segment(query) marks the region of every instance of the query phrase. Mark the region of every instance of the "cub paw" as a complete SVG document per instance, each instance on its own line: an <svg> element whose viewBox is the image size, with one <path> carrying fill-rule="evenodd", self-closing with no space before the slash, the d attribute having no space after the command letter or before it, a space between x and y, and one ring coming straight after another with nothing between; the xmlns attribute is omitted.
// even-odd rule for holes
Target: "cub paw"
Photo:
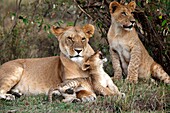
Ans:
<svg viewBox="0 0 170 113"><path fill-rule="evenodd" d="M138 80L137 79L127 78L126 77L126 81L125 79L126 83L132 83L137 84L138 82Z"/></svg>
<svg viewBox="0 0 170 113"><path fill-rule="evenodd" d="M86 96L82 98L81 99L82 102L92 102L96 100L96 95L88 95L90 96Z"/></svg>
<svg viewBox="0 0 170 113"><path fill-rule="evenodd" d="M112 78L112 80L121 80L122 79L122 75L120 74L116 74L116 72Z"/></svg>
<svg viewBox="0 0 170 113"><path fill-rule="evenodd" d="M77 98L65 98L67 99L63 99L62 102L68 103L66 102L72 103L81 102L81 100Z"/></svg>
<svg viewBox="0 0 170 113"><path fill-rule="evenodd" d="M122 78L123 77L115 76L111 78L113 79L111 80L121 80Z"/></svg>
<svg viewBox="0 0 170 113"><path fill-rule="evenodd" d="M93 92L85 90L80 90L82 91L76 92L76 94L77 98L81 99L82 102L89 102L97 100L96 99L96 94Z"/></svg>

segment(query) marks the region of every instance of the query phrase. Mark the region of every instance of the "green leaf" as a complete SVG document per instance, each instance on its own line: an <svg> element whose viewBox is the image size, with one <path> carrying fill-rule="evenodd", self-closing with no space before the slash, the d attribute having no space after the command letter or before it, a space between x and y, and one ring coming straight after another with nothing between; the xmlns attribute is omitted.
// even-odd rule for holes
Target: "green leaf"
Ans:
<svg viewBox="0 0 170 113"><path fill-rule="evenodd" d="M167 22L167 20L165 20L162 22L162 26L164 26Z"/></svg>
<svg viewBox="0 0 170 113"><path fill-rule="evenodd" d="M51 32L49 35L48 33L48 38L53 38L54 36Z"/></svg>
<svg viewBox="0 0 170 113"><path fill-rule="evenodd" d="M162 19L162 15L161 16L160 14L159 19Z"/></svg>
<svg viewBox="0 0 170 113"><path fill-rule="evenodd" d="M45 24L44 29L44 31L47 31L47 26Z"/></svg>
<svg viewBox="0 0 170 113"><path fill-rule="evenodd" d="M69 26L73 26L74 24L74 22L67 22L68 27Z"/></svg>
<svg viewBox="0 0 170 113"><path fill-rule="evenodd" d="M23 19L23 23L26 24L28 23L28 19L24 18Z"/></svg>
<svg viewBox="0 0 170 113"><path fill-rule="evenodd" d="M11 13L11 16L16 16L16 13Z"/></svg>

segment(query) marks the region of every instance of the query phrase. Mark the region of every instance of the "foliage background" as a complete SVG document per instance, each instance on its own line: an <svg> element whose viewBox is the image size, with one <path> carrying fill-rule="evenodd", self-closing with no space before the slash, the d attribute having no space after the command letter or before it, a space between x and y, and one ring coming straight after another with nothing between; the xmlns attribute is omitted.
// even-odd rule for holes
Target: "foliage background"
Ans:
<svg viewBox="0 0 170 113"><path fill-rule="evenodd" d="M0 0L0 64L1 64L7 61L19 58L30 58L51 56L55 55L59 55L58 40L50 33L50 27L53 25L58 26L83 25L89 23L95 25L96 30L93 38L90 39L90 43L95 50L100 49L106 56L109 60L105 67L106 71L111 77L113 72L109 53L109 49L107 39L107 32L110 25L110 18L109 11L108 7L111 0L28 0ZM138 32L140 38L146 48L151 56L155 59L155 61L161 64L168 74L170 74L170 13L170 0L135 0L137 4L136 12L135 10L134 14L137 21L136 28ZM111 109L111 111L121 111L121 110L129 112L132 111L170 111L170 106L169 102L170 98L170 92L169 87L162 84L159 86L152 84L143 82L136 86L132 86L121 82L117 84L123 92L124 90L127 94L127 98L119 102L115 102L113 105L112 99L108 101L107 99L100 100L96 103L98 106L96 111L107 111L107 109ZM48 105L49 104L40 104L42 100L46 100L46 97L24 97L14 102L0 101L0 110L4 111L8 111L12 105L19 104L13 108L17 111L25 108L25 104L28 104L27 109L34 110L38 112L43 107L48 111L47 107L55 109L55 106L67 108L66 106L72 106L71 104L67 105L62 103L58 104L53 103ZM87 103L87 107L93 106L90 108L92 111L94 106ZM32 105L34 105L37 104L37 108L31 109ZM124 0L116 0L122 3L126 2ZM80 106L74 109L79 111ZM24 103L21 102L23 98L25 99ZM88 111L83 106L84 111ZM131 0L126 0L128 3ZM68 107L70 109L75 107ZM146 93L140 93L144 91ZM105 108L100 106L106 106ZM109 106L111 108L106 108ZM74 106L78 106L77 104Z"/></svg>

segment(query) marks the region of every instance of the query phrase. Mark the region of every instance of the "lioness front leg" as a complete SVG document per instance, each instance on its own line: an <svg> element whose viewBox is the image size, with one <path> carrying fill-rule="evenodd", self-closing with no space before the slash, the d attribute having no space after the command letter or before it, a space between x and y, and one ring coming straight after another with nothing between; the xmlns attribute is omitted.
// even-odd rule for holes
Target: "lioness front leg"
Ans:
<svg viewBox="0 0 170 113"><path fill-rule="evenodd" d="M118 53L112 49L110 49L110 52L112 60L112 64L114 71L114 75L113 79L121 79L122 77L122 73L121 64Z"/></svg>
<svg viewBox="0 0 170 113"><path fill-rule="evenodd" d="M16 63L13 61L9 62L8 62L2 65L0 69L0 99L13 100L15 100L15 96L11 94L7 94L7 92L11 90L11 88L15 86L19 81L22 75L23 71L22 65L18 63Z"/></svg>
<svg viewBox="0 0 170 113"><path fill-rule="evenodd" d="M138 81L138 73L139 67L141 60L141 52L140 48L136 47L133 49L132 49L131 53L131 57L130 62L128 68L128 74L126 80L132 83L137 83Z"/></svg>

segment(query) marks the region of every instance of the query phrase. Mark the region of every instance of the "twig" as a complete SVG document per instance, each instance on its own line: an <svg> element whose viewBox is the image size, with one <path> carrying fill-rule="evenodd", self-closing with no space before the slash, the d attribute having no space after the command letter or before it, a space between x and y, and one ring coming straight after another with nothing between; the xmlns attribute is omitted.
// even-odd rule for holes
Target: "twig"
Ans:
<svg viewBox="0 0 170 113"><path fill-rule="evenodd" d="M74 1L79 9L84 13L91 19L93 19L86 11L82 9L80 5L78 4L76 0L74 0Z"/></svg>
<svg viewBox="0 0 170 113"><path fill-rule="evenodd" d="M18 16L18 12L19 12L22 0L16 0L16 15L14 19L14 22L11 28L10 29L9 33L7 34L5 39L0 42L0 45L2 45L10 36L17 24ZM19 2L18 3L18 1L19 1Z"/></svg>

